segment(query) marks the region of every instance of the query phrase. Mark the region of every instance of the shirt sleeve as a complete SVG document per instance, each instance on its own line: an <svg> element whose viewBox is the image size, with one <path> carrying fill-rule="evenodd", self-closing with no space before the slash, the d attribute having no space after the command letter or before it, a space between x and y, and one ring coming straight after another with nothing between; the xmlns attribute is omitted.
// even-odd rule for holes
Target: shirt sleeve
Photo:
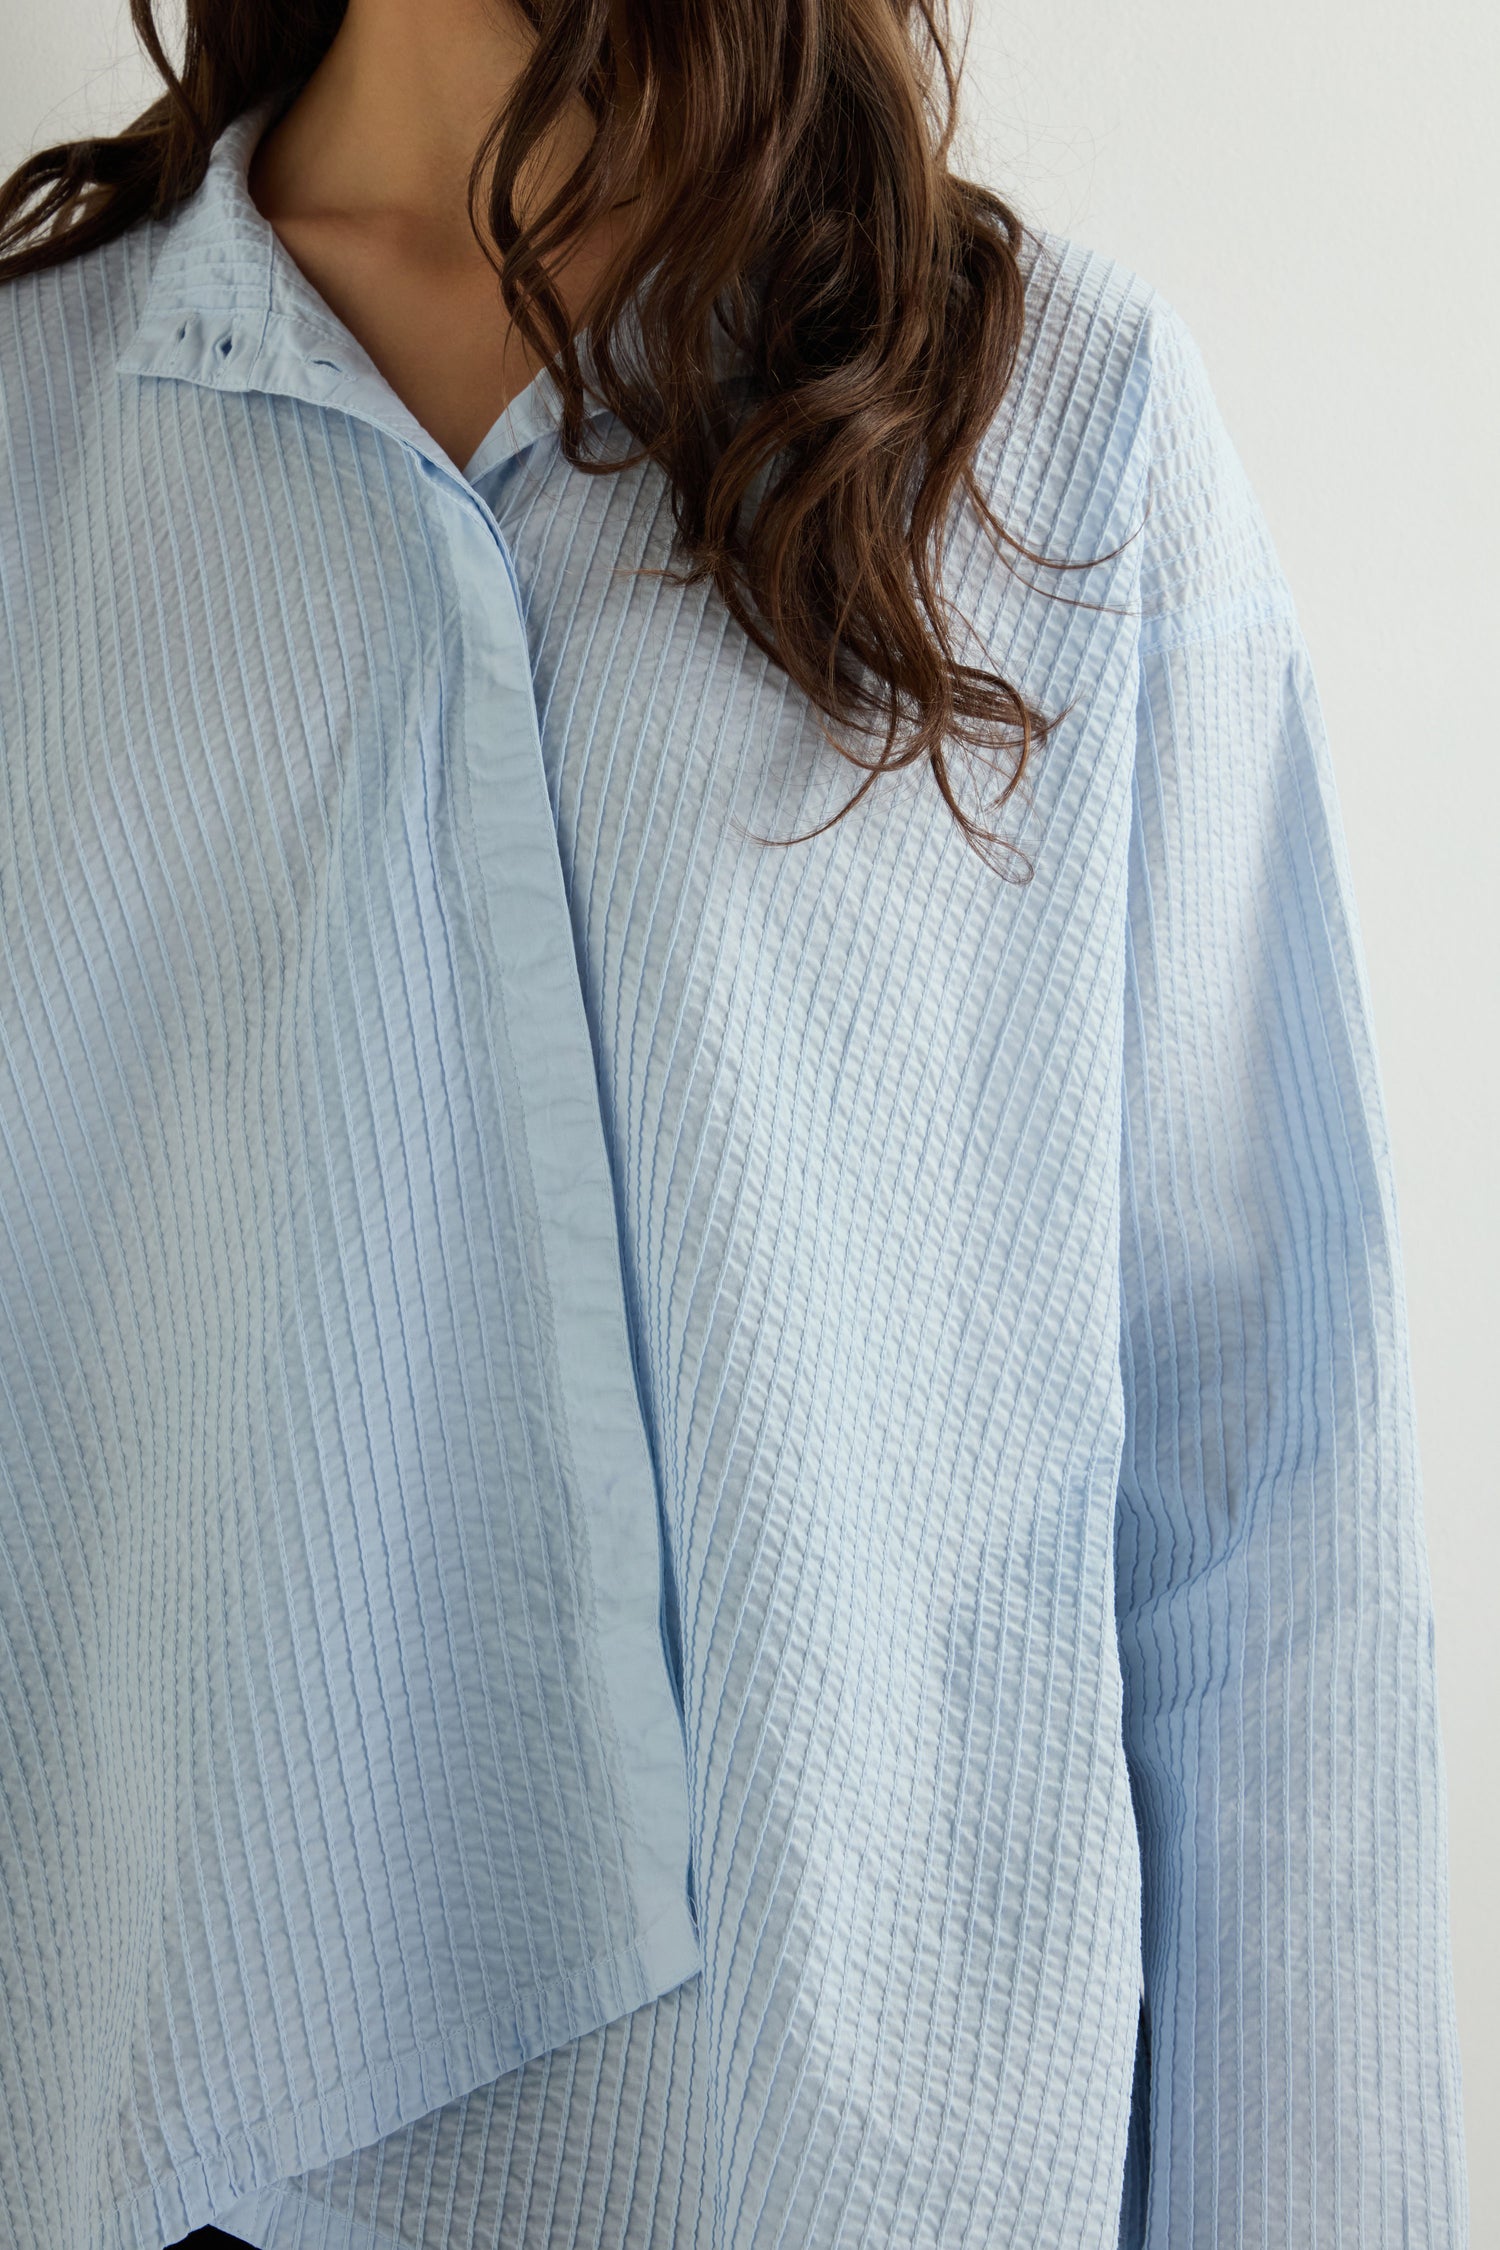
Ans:
<svg viewBox="0 0 1500 2250"><path fill-rule="evenodd" d="M1150 487L1142 541L1142 630L1126 952L1121 1263L1125 1435L1117 1513L1116 1592L1125 1739L1142 1858L1144 1999L1121 2250L1463 2250L1467 2201L1448 1913L1447 1817L1431 1601L1392 1167L1355 904L1317 688L1286 582L1185 324L1157 298L1151 310Z"/></svg>

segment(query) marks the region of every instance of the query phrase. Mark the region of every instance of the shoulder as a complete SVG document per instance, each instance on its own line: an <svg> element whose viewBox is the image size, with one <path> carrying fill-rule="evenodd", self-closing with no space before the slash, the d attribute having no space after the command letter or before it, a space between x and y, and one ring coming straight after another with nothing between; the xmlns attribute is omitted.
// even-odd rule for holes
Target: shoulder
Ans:
<svg viewBox="0 0 1500 2250"><path fill-rule="evenodd" d="M1026 224L1015 254L1024 292L1024 326L1005 398L985 441L985 452L1003 475L1003 455L1022 446L1034 456L1039 448L1073 454L1127 448L1144 422L1149 383L1153 319L1160 299L1149 281L1123 263L1075 238Z"/></svg>
<svg viewBox="0 0 1500 2250"><path fill-rule="evenodd" d="M1006 401L986 437L977 471L988 502L1008 528L1049 553L1079 553L1138 530L1138 596L1142 617L1192 606L1228 606L1278 574L1268 529L1218 402L1204 353L1189 320L1159 288L1132 267L1069 236L1028 226L1017 254L1025 287L1025 331Z"/></svg>
<svg viewBox="0 0 1500 2250"><path fill-rule="evenodd" d="M977 493L1008 538L1036 555L1078 563L1127 542L1139 521L1147 475L1152 328L1158 292L1128 265L1074 238L1027 223L1014 247L1024 297L1021 328L1003 398L983 437L973 465ZM991 568L991 542L971 500L960 501L959 568ZM1104 581L1089 570L1070 582L1045 573L1045 583L1093 599ZM1130 585L1110 572L1109 598L1130 597ZM1124 580L1132 578L1136 559L1133 548L1124 566Z"/></svg>
<svg viewBox="0 0 1500 2250"><path fill-rule="evenodd" d="M1007 434L1010 416L1057 431L1069 428L1117 444L1137 436L1170 446L1174 428L1198 425L1216 414L1203 353L1185 317L1157 286L1131 266L1072 237L1027 224L1016 256L1025 291L1025 333L1007 403L994 434L997 443Z"/></svg>

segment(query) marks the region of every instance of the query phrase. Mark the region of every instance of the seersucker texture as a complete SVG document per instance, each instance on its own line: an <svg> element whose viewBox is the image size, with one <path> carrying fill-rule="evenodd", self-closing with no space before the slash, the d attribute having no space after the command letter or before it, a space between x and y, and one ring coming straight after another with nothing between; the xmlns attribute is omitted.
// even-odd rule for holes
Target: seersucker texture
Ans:
<svg viewBox="0 0 1500 2250"><path fill-rule="evenodd" d="M282 250L245 188L260 110L234 121L193 199L101 250L0 290L0 2239L22 2250L153 2250L207 2221L281 2250L1465 2250L1466 2206L1435 1647L1392 1168L1350 872L1311 660L1272 544L1183 319L1139 276L1063 236L1027 236L1025 344L977 473L1005 528L1073 573L1000 558L966 500L943 565L970 647L1064 721L999 821L1032 870L1006 882L968 846L925 770L892 777L811 842L861 779L707 588L673 581L672 495L649 463L591 477L562 458L551 380L539 376L462 467L417 424ZM630 435L599 409L592 438L623 457Z"/></svg>

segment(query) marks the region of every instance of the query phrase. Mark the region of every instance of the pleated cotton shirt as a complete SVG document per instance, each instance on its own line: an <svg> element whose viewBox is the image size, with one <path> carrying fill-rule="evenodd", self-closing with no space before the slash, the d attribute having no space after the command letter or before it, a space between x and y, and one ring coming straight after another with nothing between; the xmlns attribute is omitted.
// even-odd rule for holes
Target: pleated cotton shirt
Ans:
<svg viewBox="0 0 1500 2250"><path fill-rule="evenodd" d="M247 195L255 111L225 132L195 196L105 247L0 291L0 2237L22 2250L151 2250L212 2219L266 2250L959 2250L1461 2250L1467 2238L1435 1650L1391 1159L1330 749L1293 600L1187 326L1157 290L1069 238L1027 234L1025 341L975 474L1001 522L1046 562L1005 562L965 498L942 561L961 646L1063 721L996 822L1030 872L1008 881L968 845L924 767L890 777L816 837L863 778L708 586L681 584L668 483L649 462L590 476L562 455L555 385L538 376L465 465L446 457L293 264ZM602 407L587 424L596 459L636 449Z"/></svg>

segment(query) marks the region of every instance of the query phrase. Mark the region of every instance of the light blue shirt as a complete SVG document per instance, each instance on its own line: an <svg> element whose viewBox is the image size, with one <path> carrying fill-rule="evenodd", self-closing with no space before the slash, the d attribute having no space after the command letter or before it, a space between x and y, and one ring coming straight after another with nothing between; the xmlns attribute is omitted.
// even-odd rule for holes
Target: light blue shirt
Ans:
<svg viewBox="0 0 1500 2250"><path fill-rule="evenodd" d="M202 189L172 216L0 295L0 2231L23 2250L140 2250L215 2218L261 2245L1115 2250L1462 2250L1466 2217L1434 1643L1392 1172L1355 911L1319 703L1288 588L1183 320L1132 272L1064 237L1027 240L1027 340L977 475L1006 530L1082 573L1000 562L966 501L943 570L979 653L1065 722L999 820L1034 872L1007 883L967 846L925 768L892 779L809 843L862 779L707 588L636 573L673 564L671 492L651 465L591 477L561 457L553 385L538 377L462 469L425 433L290 261L246 193L257 111L223 135ZM603 409L592 442L635 450Z"/></svg>

